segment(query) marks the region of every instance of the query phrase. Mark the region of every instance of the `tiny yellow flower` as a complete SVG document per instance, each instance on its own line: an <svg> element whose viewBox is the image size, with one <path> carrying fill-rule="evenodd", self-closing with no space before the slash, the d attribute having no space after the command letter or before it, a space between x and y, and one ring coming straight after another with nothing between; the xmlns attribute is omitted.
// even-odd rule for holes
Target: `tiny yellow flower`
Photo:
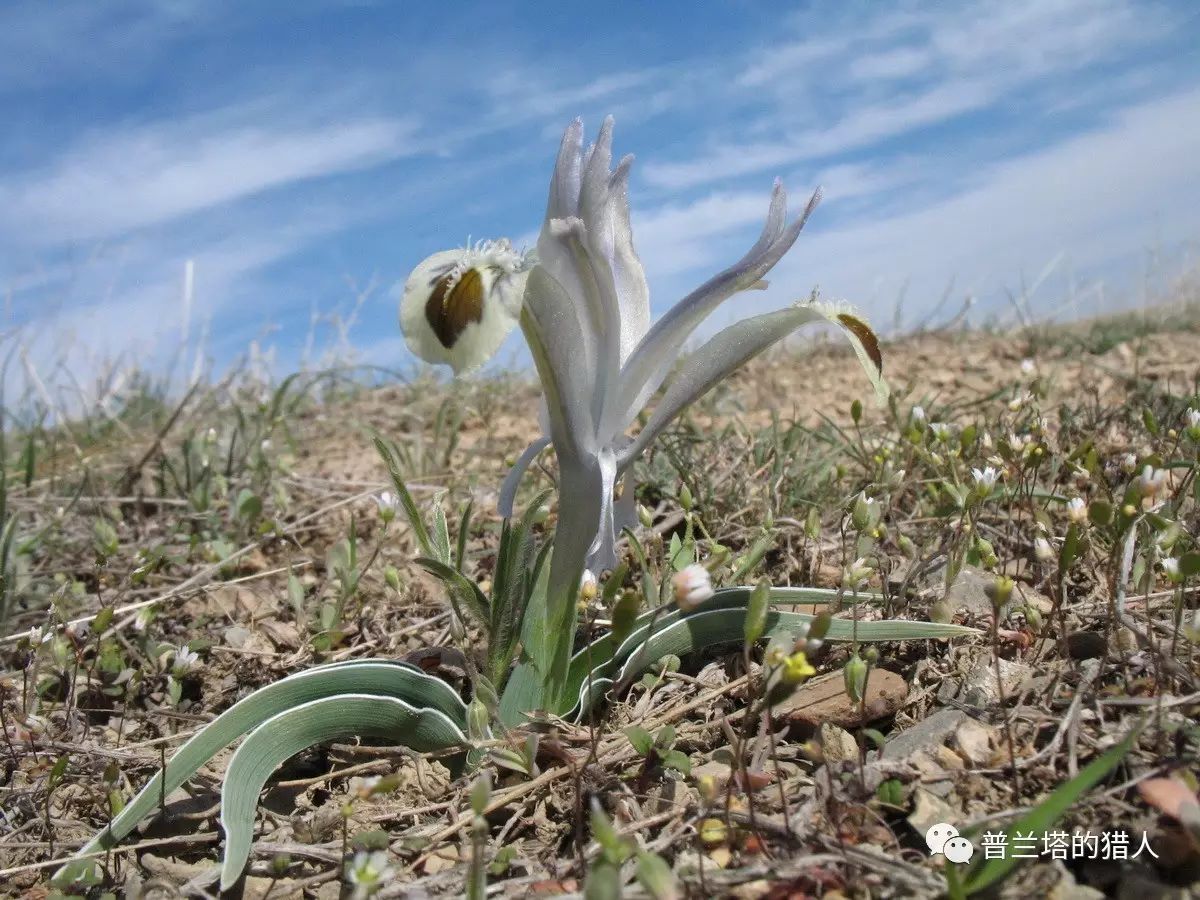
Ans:
<svg viewBox="0 0 1200 900"><path fill-rule="evenodd" d="M816 670L808 661L804 652L795 652L786 658L781 676L782 681L786 684L791 685L797 684L816 674Z"/></svg>

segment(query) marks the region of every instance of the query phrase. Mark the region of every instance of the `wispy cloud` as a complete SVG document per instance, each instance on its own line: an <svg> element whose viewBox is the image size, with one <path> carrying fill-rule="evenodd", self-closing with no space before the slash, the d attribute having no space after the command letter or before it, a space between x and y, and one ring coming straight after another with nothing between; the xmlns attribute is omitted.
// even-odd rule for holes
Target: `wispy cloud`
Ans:
<svg viewBox="0 0 1200 900"><path fill-rule="evenodd" d="M1189 112L1200 107L1200 87L1124 110L1105 125L1039 150L985 168L970 188L937 201L887 215L861 217L836 228L823 228L819 218L774 273L770 301L803 296L816 283L829 295L849 298L886 322L897 298L906 287L910 309L927 311L953 277L960 295L973 293L996 306L1005 287L1015 288L1023 272L1030 277L1060 252L1066 261L1062 271L1092 271L1104 277L1130 275L1128 261L1159 241L1175 242L1200 235L1200 184L1194 177L1200 153L1200 120ZM1062 280L1051 286L1063 300Z"/></svg>
<svg viewBox="0 0 1200 900"><path fill-rule="evenodd" d="M784 132L772 140L731 141L723 137L689 159L651 164L644 172L648 182L661 188L675 190L860 149L996 105L1014 92L1051 73L1080 69L1118 48L1123 52L1161 33L1171 19L1154 6L1136 8L1125 0L1027 0L1012 3L916 13L903 11L885 15L857 35L852 24L823 38L811 38L767 49L737 77L743 87L773 87L762 95L762 122L748 130ZM841 117L822 116L819 124L795 109L816 106L796 102L812 91L840 91L845 95Z"/></svg>
<svg viewBox="0 0 1200 900"><path fill-rule="evenodd" d="M301 344L311 308L346 298L343 277L395 283L423 256L468 237L536 236L557 136L577 114L593 129L605 112L618 116L618 150L638 153L631 189L634 225L658 308L742 253L761 225L772 176L782 175L796 204L820 183L827 200L772 281L772 291L735 300L749 306L803 296L813 286L881 310L907 282L912 308L930 304L952 274L964 285L991 291L1063 249L1077 266L1104 264L1157 228L1167 239L1184 240L1198 231L1193 103L1200 106L1200 66L1191 50L1197 15L1180 0L1025 0L932 7L914 1L779 15L734 4L698 5L638 4L635 17L559 9L536 18L499 16L480 0L438 5L299 0L283 12L224 1L16 3L0 8L0 107L11 126L0 134L0 291L7 292L3 326L116 352L175 340L183 263L196 260L196 321L208 315L228 352L275 320L282 344ZM382 291L362 309L361 330L376 357L399 353L393 301ZM487 14L489 28L467 39L461 26ZM693 37L720 34L720 46Z"/></svg>
<svg viewBox="0 0 1200 900"><path fill-rule="evenodd" d="M372 119L334 123L321 126L262 128L249 125L209 128L206 119L159 123L112 132L85 140L40 171L10 175L0 181L0 215L13 232L45 241L104 238L163 222L305 180L372 166L411 152L415 123L403 120Z"/></svg>

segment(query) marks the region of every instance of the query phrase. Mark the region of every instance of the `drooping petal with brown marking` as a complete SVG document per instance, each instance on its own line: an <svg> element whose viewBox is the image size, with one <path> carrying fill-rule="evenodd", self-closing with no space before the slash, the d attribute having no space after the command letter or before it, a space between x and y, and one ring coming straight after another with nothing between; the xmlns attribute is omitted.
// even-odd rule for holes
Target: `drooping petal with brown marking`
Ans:
<svg viewBox="0 0 1200 900"><path fill-rule="evenodd" d="M494 354L518 322L527 273L522 255L512 250L505 240L470 248L439 252L428 257L417 266L404 284L400 306L400 322L409 350L427 362L450 365L458 375L478 368Z"/></svg>

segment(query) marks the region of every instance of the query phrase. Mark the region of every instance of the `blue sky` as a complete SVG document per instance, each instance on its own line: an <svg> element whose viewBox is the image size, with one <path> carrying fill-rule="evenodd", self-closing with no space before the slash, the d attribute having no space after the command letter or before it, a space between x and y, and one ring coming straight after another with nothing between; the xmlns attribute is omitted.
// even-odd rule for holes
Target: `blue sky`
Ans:
<svg viewBox="0 0 1200 900"><path fill-rule="evenodd" d="M952 306L971 293L982 309L1007 310L1003 295L1055 265L1033 298L1044 313L1097 303L1135 298L1148 274L1159 285L1191 264L1200 228L1200 9L1191 3L1061 0L928 4L714 2L261 2L92 0L35 2L0 7L0 290L4 305L0 332L18 328L44 368L64 354L74 361L165 357L184 333L222 363L256 340L287 367L302 355L314 315L355 315L350 335L364 360L397 366L410 360L397 331L394 287L425 254L476 238L534 239L558 137L576 115L593 131L607 112L617 117L616 151L637 155L631 192L636 240L649 276L655 312L743 253L758 232L773 177L782 175L797 205L819 183L827 198L764 294L733 299L711 325L810 293L849 300L889 327L902 296L903 323L914 324L951 288ZM191 307L181 301L186 261L195 265ZM315 339L323 347L337 332L322 320Z"/></svg>

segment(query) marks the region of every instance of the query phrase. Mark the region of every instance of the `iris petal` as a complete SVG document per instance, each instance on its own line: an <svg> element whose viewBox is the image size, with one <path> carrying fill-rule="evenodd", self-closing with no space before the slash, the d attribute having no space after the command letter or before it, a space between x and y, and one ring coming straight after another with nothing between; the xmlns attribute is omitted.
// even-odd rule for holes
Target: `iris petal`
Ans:
<svg viewBox="0 0 1200 900"><path fill-rule="evenodd" d="M777 227L783 218L786 200L782 187L777 182L762 234L754 246L739 262L720 273L683 299L654 324L623 367L618 388L609 398L601 422L601 430L606 433L623 431L658 388L675 362L682 347L697 326L722 302L740 291L752 289L792 246L820 199L819 190L812 195L802 214L787 227Z"/></svg>

